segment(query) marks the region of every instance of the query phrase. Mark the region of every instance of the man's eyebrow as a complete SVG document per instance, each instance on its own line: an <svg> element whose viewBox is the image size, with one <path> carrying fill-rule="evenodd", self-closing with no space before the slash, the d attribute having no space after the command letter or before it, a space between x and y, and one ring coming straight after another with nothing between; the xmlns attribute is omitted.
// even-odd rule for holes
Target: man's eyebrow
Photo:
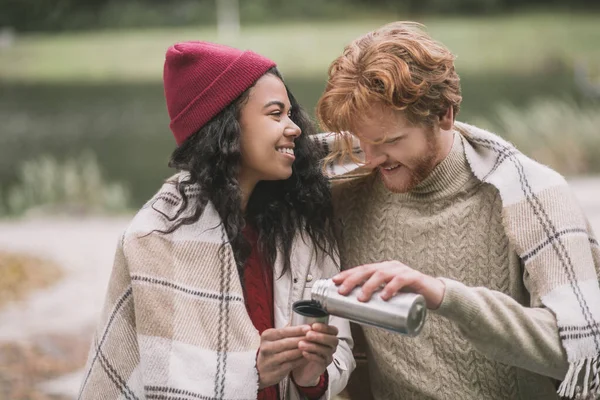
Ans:
<svg viewBox="0 0 600 400"><path fill-rule="evenodd" d="M390 135L385 135L376 139L373 140L374 143L382 143L402 138L407 135L403 133L404 134Z"/></svg>

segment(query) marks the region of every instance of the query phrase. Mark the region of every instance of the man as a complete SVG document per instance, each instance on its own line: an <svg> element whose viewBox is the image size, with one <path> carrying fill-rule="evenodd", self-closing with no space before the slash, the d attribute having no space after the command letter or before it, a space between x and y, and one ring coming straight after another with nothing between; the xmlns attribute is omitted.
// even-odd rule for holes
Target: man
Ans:
<svg viewBox="0 0 600 400"><path fill-rule="evenodd" d="M600 246L562 176L524 156L508 143L490 133L455 120L462 99L453 56L445 47L434 41L414 23L392 23L353 41L330 66L328 84L316 110L322 126L330 133L333 151L328 159L356 159L361 148L371 173L334 184L334 204L339 227L343 271L335 279L343 295L362 284L362 301L378 295L387 300L402 290L423 294L430 312L422 333L413 339L375 328L364 328L373 398L380 399L518 399L594 398L600 394L600 290L598 284ZM360 150L353 147L353 137L359 140Z"/></svg>

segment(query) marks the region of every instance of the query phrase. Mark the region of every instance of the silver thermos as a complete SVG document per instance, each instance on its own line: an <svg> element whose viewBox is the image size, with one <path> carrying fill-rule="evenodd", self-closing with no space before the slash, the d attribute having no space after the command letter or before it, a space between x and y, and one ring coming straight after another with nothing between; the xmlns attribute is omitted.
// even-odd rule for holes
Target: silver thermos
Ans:
<svg viewBox="0 0 600 400"><path fill-rule="evenodd" d="M366 324L409 336L415 336L421 331L426 317L427 309L424 297L420 294L408 293L399 293L387 301L382 300L378 293L374 293L369 302L361 302L356 298L362 288L357 287L347 296L339 295L337 285L330 279L316 280L312 288L311 299L330 315L341 317L360 324Z"/></svg>
<svg viewBox="0 0 600 400"><path fill-rule="evenodd" d="M292 308L292 320L291 322L292 326L297 326L306 324L311 325L314 323L319 323L328 324L329 320L329 314L320 307L316 302L309 300L301 300L294 302Z"/></svg>

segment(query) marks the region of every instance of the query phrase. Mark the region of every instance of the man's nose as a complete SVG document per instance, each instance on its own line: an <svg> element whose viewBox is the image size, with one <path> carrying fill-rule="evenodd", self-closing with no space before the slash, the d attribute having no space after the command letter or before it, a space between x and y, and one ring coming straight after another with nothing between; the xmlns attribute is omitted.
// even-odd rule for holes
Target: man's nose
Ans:
<svg viewBox="0 0 600 400"><path fill-rule="evenodd" d="M365 143L361 143L361 147L365 155L365 161L368 167L375 168L382 164L386 161L387 157L383 154L379 152L376 145Z"/></svg>

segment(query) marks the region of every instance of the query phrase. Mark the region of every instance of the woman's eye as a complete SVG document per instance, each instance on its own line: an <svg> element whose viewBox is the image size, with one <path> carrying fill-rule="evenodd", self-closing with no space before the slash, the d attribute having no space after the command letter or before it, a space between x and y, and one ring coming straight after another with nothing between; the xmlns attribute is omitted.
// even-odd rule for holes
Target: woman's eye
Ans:
<svg viewBox="0 0 600 400"><path fill-rule="evenodd" d="M268 114L277 118L281 118L283 115L284 114L282 110L279 110L271 112ZM291 110L290 112L287 113L288 118L291 118L292 114Z"/></svg>

